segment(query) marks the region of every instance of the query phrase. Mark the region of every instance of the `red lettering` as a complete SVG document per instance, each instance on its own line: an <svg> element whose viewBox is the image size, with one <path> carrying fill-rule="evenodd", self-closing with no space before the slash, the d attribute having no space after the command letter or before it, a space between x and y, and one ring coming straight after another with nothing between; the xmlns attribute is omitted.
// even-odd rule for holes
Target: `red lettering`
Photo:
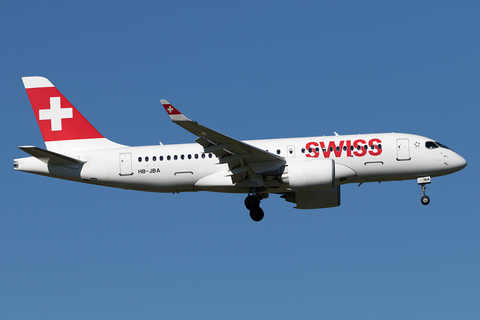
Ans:
<svg viewBox="0 0 480 320"><path fill-rule="evenodd" d="M307 152L306 157L311 157L318 158L319 156L319 152L317 151L318 143L314 142L310 142L306 144L306 151L310 153L308 153Z"/></svg>
<svg viewBox="0 0 480 320"><path fill-rule="evenodd" d="M351 157L352 155L351 145L351 141L349 140L347 140L346 143L347 153L347 157Z"/></svg>
<svg viewBox="0 0 480 320"><path fill-rule="evenodd" d="M339 142L339 146L338 147L334 147L335 156L337 157L341 157L342 152L344 144L344 141L343 140Z"/></svg>
<svg viewBox="0 0 480 320"><path fill-rule="evenodd" d="M356 151L355 151L352 153L356 156L361 157L366 155L367 151L363 146L366 144L366 141L362 139L357 139L359 140L355 140L353 144L354 148L358 150Z"/></svg>
<svg viewBox="0 0 480 320"><path fill-rule="evenodd" d="M330 151L325 148L325 146L324 142L320 142L320 146L324 155L324 158L329 158L330 155Z"/></svg>
<svg viewBox="0 0 480 320"><path fill-rule="evenodd" d="M371 139L368 144L370 145L368 146L373 146L373 149L371 150L369 150L369 154L373 156L377 156L381 154L382 153L381 144L381 140L379 139L373 138L375 139Z"/></svg>
<svg viewBox="0 0 480 320"><path fill-rule="evenodd" d="M337 158L341 157L345 148L347 158L348 157L352 157L352 155L358 157L364 157L367 153L373 156L377 156L382 154L381 140L377 138L369 139L368 145L365 140L361 139L355 140L352 144L352 140L343 140L339 141L339 145L337 146L335 141L328 141L328 147L326 147L325 142L322 141L318 143L314 142L310 142L306 144L307 153L306 157L311 157L318 158L320 154L318 149L319 143L323 154L324 158L330 158L332 151Z"/></svg>
<svg viewBox="0 0 480 320"><path fill-rule="evenodd" d="M329 158L330 156L331 151L333 151L336 157L341 157L342 150L345 141L343 141L343 140L339 142L339 146L337 147L334 141L330 141L327 149L325 146L324 142L320 142L320 145L325 158Z"/></svg>
<svg viewBox="0 0 480 320"><path fill-rule="evenodd" d="M330 152L326 147L325 149L325 144L324 142L320 142L320 146L322 150L324 157L325 158L329 158L330 156Z"/></svg>

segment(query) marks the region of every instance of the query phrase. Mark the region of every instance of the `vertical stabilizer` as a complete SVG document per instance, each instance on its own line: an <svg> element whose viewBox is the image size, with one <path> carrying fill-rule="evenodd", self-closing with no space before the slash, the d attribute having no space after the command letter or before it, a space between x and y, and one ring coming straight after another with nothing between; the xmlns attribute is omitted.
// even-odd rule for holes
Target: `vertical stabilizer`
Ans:
<svg viewBox="0 0 480 320"><path fill-rule="evenodd" d="M41 132L48 150L61 153L67 153L71 151L103 149L122 147L122 145L117 144L103 137L64 96L60 92L49 80L43 77L32 76L34 77L23 77L22 79L29 98Z"/></svg>

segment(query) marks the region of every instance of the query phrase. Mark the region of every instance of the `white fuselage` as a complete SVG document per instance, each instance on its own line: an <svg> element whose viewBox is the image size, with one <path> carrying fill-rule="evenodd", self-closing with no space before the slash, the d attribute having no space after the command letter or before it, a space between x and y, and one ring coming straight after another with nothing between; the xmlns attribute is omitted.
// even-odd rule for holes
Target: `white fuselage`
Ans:
<svg viewBox="0 0 480 320"><path fill-rule="evenodd" d="M241 181L234 184L230 178L228 165L223 163L212 153L204 153L204 149L200 144L188 144L164 145L135 147L122 147L114 149L70 152L65 155L84 161L82 165L49 165L33 157L15 159L15 169L28 172L70 180L127 189L156 192L211 191L237 193L248 193L252 185ZM428 148L426 144L434 140L411 134L386 133L382 134L371 134L278 139L244 141L251 145L286 158L287 163L301 159L333 159L335 163L335 185L376 181L408 180L426 176L434 177L449 174L461 169L466 165L466 161L452 150L442 147ZM274 176L265 176L260 183L265 189L266 193L281 193L289 191L289 185Z"/></svg>

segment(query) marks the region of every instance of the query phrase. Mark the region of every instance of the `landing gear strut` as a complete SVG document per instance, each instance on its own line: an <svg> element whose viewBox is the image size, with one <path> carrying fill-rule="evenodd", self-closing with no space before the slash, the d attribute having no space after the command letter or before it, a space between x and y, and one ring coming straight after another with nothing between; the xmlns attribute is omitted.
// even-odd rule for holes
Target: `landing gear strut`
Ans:
<svg viewBox="0 0 480 320"><path fill-rule="evenodd" d="M427 205L430 203L430 199L425 193L426 188L426 184L432 183L431 182L431 178L429 177L422 177L417 179L418 184L421 186L421 193L422 197L421 198L421 202L423 205Z"/></svg>
<svg viewBox="0 0 480 320"><path fill-rule="evenodd" d="M251 193L253 194L249 194L246 198L244 202L246 207L250 212L250 216L252 220L257 222L261 221L264 217L264 212L262 208L259 207L261 199L268 197L268 193L266 196L263 194L254 194L254 192Z"/></svg>

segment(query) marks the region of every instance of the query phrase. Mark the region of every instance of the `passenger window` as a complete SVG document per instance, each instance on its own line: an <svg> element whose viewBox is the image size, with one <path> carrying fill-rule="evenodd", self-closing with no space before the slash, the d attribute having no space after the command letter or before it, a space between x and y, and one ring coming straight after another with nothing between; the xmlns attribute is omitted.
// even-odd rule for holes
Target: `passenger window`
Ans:
<svg viewBox="0 0 480 320"><path fill-rule="evenodd" d="M191 154L188 154L188 159L191 159L192 158Z"/></svg>
<svg viewBox="0 0 480 320"><path fill-rule="evenodd" d="M174 160L177 160L178 158L178 156L176 155L174 155Z"/></svg>
<svg viewBox="0 0 480 320"><path fill-rule="evenodd" d="M212 153L209 153L209 158L212 158L213 154L212 156Z"/></svg>
<svg viewBox="0 0 480 320"><path fill-rule="evenodd" d="M202 159L205 159L205 153L202 153Z"/></svg>
<svg viewBox="0 0 480 320"><path fill-rule="evenodd" d="M281 153L280 149L277 149L277 154L280 154Z"/></svg>
<svg viewBox="0 0 480 320"><path fill-rule="evenodd" d="M157 156L153 156L152 158L152 162L153 160L155 162L157 158L155 157Z"/></svg>
<svg viewBox="0 0 480 320"><path fill-rule="evenodd" d="M181 156L181 160L185 160L183 159L185 158L183 154Z"/></svg>
<svg viewBox="0 0 480 320"><path fill-rule="evenodd" d="M198 154L195 154L194 158L195 156L195 159L198 159Z"/></svg>
<svg viewBox="0 0 480 320"><path fill-rule="evenodd" d="M160 156L159 159L161 161L163 161L163 156Z"/></svg>
<svg viewBox="0 0 480 320"><path fill-rule="evenodd" d="M145 157L145 161L148 162L149 161L149 157L147 157L149 156Z"/></svg>
<svg viewBox="0 0 480 320"><path fill-rule="evenodd" d="M142 162L142 157L138 157L138 162Z"/></svg>
<svg viewBox="0 0 480 320"><path fill-rule="evenodd" d="M305 148L302 148L301 151L303 153L305 153Z"/></svg>
<svg viewBox="0 0 480 320"><path fill-rule="evenodd" d="M169 154L167 157L168 162L169 161L171 160L171 156Z"/></svg>

